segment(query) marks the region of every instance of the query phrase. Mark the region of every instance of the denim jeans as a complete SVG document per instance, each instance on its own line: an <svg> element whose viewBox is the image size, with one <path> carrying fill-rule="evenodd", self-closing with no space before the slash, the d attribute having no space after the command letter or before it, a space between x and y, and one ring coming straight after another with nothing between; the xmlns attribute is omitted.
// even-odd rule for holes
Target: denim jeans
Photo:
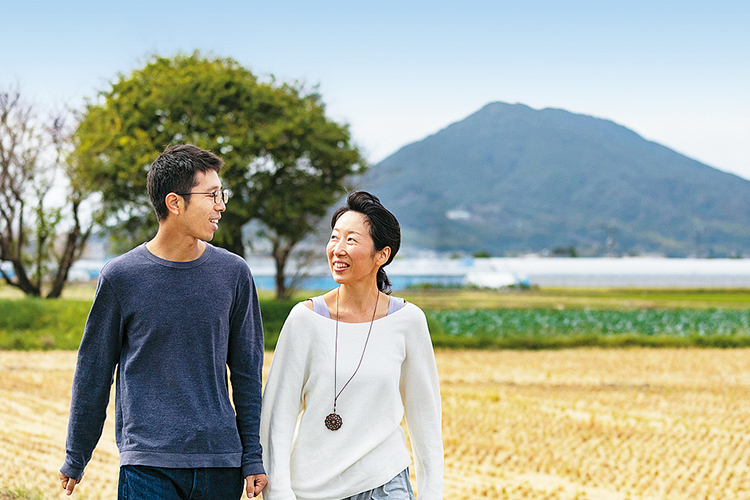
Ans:
<svg viewBox="0 0 750 500"><path fill-rule="evenodd" d="M226 500L239 499L242 495L244 488L244 480L240 468L200 468L196 469L174 468L164 468L130 465L120 467L118 494L118 500Z"/></svg>
<svg viewBox="0 0 750 500"><path fill-rule="evenodd" d="M415 498L411 485L409 475L409 469L407 468L387 483L377 488L351 496L343 500L414 500Z"/></svg>

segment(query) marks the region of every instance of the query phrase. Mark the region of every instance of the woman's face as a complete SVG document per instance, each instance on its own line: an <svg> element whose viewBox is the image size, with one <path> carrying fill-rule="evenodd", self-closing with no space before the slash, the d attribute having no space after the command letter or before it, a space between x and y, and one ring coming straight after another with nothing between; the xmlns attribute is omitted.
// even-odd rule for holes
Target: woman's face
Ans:
<svg viewBox="0 0 750 500"><path fill-rule="evenodd" d="M391 249L387 246L382 250L375 252L373 240L370 235L367 219L363 214L351 210L344 213L338 218L332 231L326 250L329 265L334 281L339 284L348 284L371 280L376 283L377 270L387 261Z"/></svg>

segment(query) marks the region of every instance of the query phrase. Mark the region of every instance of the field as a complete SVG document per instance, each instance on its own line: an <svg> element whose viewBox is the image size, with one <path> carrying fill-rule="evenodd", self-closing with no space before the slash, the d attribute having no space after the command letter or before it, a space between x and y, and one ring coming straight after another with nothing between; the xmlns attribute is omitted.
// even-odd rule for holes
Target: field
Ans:
<svg viewBox="0 0 750 500"><path fill-rule="evenodd" d="M750 499L750 439L750 351L745 349L579 349L534 351L502 351L440 350L436 352L441 380L446 458L445 489L447 499L485 498L567 500ZM62 460L75 353L71 351L0 351L0 472L0 499L28 498L43 499L65 498L55 477ZM75 497L81 499L110 499L116 497L117 461L111 413L103 437Z"/></svg>
<svg viewBox="0 0 750 500"><path fill-rule="evenodd" d="M400 290L395 293L423 308L427 315L434 345L438 347L535 349L590 346L607 347L639 346L646 347L750 347L750 290L582 290L570 289L497 291L477 290L438 290ZM42 350L57 349L77 349L94 292L92 284L76 284L66 289L65 300L24 299L19 292L0 286L0 349ZM264 291L260 295L266 339L266 348L272 351L282 325L289 311L296 302L317 292L300 292L293 300L275 301L270 292Z"/></svg>

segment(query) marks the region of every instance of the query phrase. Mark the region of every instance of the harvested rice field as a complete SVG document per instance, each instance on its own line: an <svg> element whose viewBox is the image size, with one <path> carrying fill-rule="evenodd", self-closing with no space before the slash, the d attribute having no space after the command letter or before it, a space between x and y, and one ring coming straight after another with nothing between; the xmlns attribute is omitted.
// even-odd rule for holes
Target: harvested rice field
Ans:
<svg viewBox="0 0 750 500"><path fill-rule="evenodd" d="M552 351L437 351L442 390L444 439L446 456L445 499L646 500L749 499L750 491L750 350L686 349L575 349ZM0 351L0 499L65 499L56 476L64 454L64 442L75 353L66 351L44 352ZM116 498L118 458L113 436L112 410L104 434L74 498L91 500Z"/></svg>

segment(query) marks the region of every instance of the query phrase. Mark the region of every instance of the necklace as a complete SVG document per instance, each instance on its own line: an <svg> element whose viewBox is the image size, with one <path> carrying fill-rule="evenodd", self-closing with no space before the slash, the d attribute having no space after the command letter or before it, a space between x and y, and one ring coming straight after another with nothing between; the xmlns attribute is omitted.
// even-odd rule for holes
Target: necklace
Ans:
<svg viewBox="0 0 750 500"><path fill-rule="evenodd" d="M360 360L354 372L339 392L337 389L337 354L338 334L339 312L339 289L337 289L336 314L335 341L334 358L334 393L333 412L328 415L325 419L325 426L332 431L338 430L342 424L342 419L340 415L336 413L337 399L355 376L361 366L363 359L369 340L376 313L380 292L376 298L375 306Z"/></svg>

